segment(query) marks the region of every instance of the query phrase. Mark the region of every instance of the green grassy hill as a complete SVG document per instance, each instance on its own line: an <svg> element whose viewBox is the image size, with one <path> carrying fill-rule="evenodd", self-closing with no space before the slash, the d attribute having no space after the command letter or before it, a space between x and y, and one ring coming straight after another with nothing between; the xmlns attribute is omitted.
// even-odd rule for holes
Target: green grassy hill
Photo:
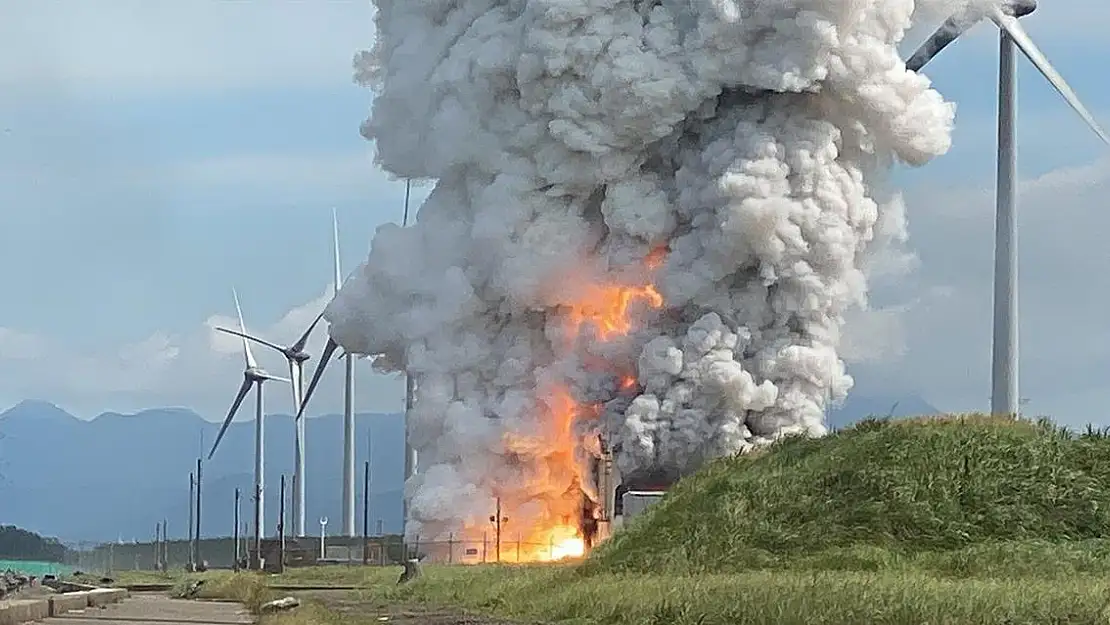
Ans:
<svg viewBox="0 0 1110 625"><path fill-rule="evenodd" d="M761 453L721 460L676 485L664 500L593 554L589 571L633 571L720 572L780 567L876 569L916 562L931 568L950 568L971 554L1037 559L1044 550L1067 540L1069 549L1099 560L1108 549L1097 540L1110 536L1110 439L1097 430L1075 435L1048 424L969 416L898 421L870 420L822 439L791 438Z"/></svg>

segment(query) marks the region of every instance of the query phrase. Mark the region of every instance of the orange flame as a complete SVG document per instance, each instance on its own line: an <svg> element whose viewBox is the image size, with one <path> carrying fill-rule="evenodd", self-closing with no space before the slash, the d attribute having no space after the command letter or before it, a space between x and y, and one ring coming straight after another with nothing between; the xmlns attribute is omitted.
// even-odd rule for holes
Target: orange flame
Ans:
<svg viewBox="0 0 1110 625"><path fill-rule="evenodd" d="M508 451L535 457L537 449L543 450L541 464L535 472L546 480L539 493L529 501L507 502L510 506L534 502L542 504L547 522L528 528L513 527L512 512L507 510L505 531L513 538L502 543L503 561L542 562L581 558L587 553L586 541L577 522L584 515L581 485L587 478L580 473L582 469L576 452L582 445L575 428L576 423L599 418L601 405L580 405L563 385L539 391L549 411L544 432L526 437L518 433L507 433L503 440ZM589 284L575 301L564 303L569 310L565 318L571 332L577 336L584 324L594 325L600 341L628 334L633 329L636 304L658 309L663 306L663 298L653 285L649 283L638 286L611 284ZM658 246L645 257L644 264L649 269L659 268L669 251L666 246ZM634 388L637 382L633 375L622 375L619 388L626 390Z"/></svg>
<svg viewBox="0 0 1110 625"><path fill-rule="evenodd" d="M669 251L669 249L665 244L653 248L645 258L645 264L648 268L653 270L659 268L664 262Z"/></svg>
<svg viewBox="0 0 1110 625"><path fill-rule="evenodd" d="M632 329L629 307L635 302L641 302L653 308L660 308L663 304L663 298L652 285L638 287L628 286L618 286L590 285L580 301L570 304L569 322L576 334L584 323L592 323L597 329L599 339L606 340L626 334Z"/></svg>

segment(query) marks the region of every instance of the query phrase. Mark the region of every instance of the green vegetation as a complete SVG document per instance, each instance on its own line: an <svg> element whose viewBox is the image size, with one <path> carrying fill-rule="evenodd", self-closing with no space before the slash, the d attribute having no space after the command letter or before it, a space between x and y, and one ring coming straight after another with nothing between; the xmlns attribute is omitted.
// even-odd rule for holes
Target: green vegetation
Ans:
<svg viewBox="0 0 1110 625"><path fill-rule="evenodd" d="M872 420L820 440L790 439L756 455L721 460L676 486L663 501L577 566L426 567L424 579L397 587L397 569L377 570L338 567L295 571L278 578L320 576L362 585L362 611L355 613L324 604L276 618L274 625L306 625L328 622L373 622L384 606L446 606L528 622L701 624L960 625L1106 624L1110 618L1110 438L1096 430L1075 435L1046 423L960 417L899 422ZM241 584L264 585L262 578L248 575Z"/></svg>
<svg viewBox="0 0 1110 625"><path fill-rule="evenodd" d="M27 530L22 529L12 525L1 525L0 530L0 559L25 560L59 563L64 562L69 554L69 550L55 538L48 538Z"/></svg>
<svg viewBox="0 0 1110 625"><path fill-rule="evenodd" d="M1017 552L1043 552L1046 544L1070 541L1067 551L1088 551L1073 542L1110 538L1110 440L1097 431L1075 436L1050 424L967 417L910 421L870 420L823 439L790 438L763 454L725 459L677 485L651 514L621 533L597 552L591 566L606 571L724 572L760 568L899 568L908 560L917 565L948 567L952 550L1009 557L1012 547L999 547L999 542L1032 541ZM1099 561L1106 549L1090 544Z"/></svg>

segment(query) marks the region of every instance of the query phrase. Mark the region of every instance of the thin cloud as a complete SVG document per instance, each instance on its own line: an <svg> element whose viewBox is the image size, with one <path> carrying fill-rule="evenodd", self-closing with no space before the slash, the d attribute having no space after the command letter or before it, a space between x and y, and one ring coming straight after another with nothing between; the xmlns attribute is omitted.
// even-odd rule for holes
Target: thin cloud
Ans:
<svg viewBox="0 0 1110 625"><path fill-rule="evenodd" d="M51 338L0 327L0 375L5 381L6 400L12 403L31 396L51 400L74 413L88 418L106 410L133 411L162 406L183 406L192 408L211 420L221 418L238 385L243 365L240 340L213 329L218 326L238 328L238 320L231 314L222 312L211 315L193 331L176 335L159 332L136 342L104 350L81 350ZM275 320L253 323L247 312L247 331L278 344L293 343L332 298L329 287L310 302L293 307ZM395 376L376 375L366 366L360 367L358 405L361 410L393 411L400 405L400 386ZM334 375L325 377L311 411L315 414L341 409L338 381ZM260 364L276 374L285 375L286 362L274 350L254 344L252 350ZM289 392L269 395L268 411L290 413ZM318 356L326 339L326 326L319 326L306 349Z"/></svg>
<svg viewBox="0 0 1110 625"><path fill-rule="evenodd" d="M351 82L353 53L373 44L373 9L369 2L228 2L220 0L193 0L189 2L151 2L143 0L119 0L109 3L5 2L0 3L0 41L4 41L6 54L0 57L0 90L18 89L28 93L47 91L75 94L114 95L174 91L226 91L272 86L338 85Z"/></svg>
<svg viewBox="0 0 1110 625"><path fill-rule="evenodd" d="M375 188L390 183L386 175L374 166L372 151L366 149L352 152L319 154L297 153L229 154L205 159L169 165L162 173L162 182L168 185L201 186L216 191L232 188L240 190L255 188L271 192L276 188L282 190L282 196L324 193L331 197L349 195L365 196Z"/></svg>
<svg viewBox="0 0 1110 625"><path fill-rule="evenodd" d="M1110 389L1105 386L1105 372L1110 366L1110 330L1104 313L1110 306L1110 253L1103 234L1110 229L1110 213L1104 210L1105 198L1110 192L1110 160L1101 160L1055 171L1020 182L1019 277L1022 397L1033 399L1039 412L1070 423L1106 422L1101 409L1110 399ZM925 188L909 194L911 234L921 262L912 282L895 291L894 298L911 298L913 291L937 293L901 315L907 349L902 360L859 368L860 375L893 387L918 389L944 410L982 410L989 404L994 224L992 184L988 183L962 188ZM1075 397L1091 398L1081 406Z"/></svg>

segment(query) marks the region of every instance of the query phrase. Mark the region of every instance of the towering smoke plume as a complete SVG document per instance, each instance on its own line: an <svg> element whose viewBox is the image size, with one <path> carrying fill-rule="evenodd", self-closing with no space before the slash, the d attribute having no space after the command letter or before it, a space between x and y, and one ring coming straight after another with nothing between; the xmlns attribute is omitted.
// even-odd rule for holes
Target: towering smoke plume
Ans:
<svg viewBox="0 0 1110 625"><path fill-rule="evenodd" d="M377 91L363 134L376 142L380 166L400 177L437 181L412 228L381 227L369 257L326 310L332 337L349 351L376 355L379 368L397 371L404 362L419 380L412 426L421 467L410 485L410 534L425 538L488 530L493 497L500 497L513 531L540 545L576 539L583 495L596 496L585 464L598 450L598 433L613 446L623 473L653 468L686 473L708 458L739 452L791 433L822 434L825 401L845 396L852 383L837 352L845 311L867 303L866 266L874 251L904 236L898 199L878 196L871 187L896 159L916 166L948 150L954 111L923 77L907 71L895 48L915 13L913 0L377 0L377 44L357 60L360 79Z"/></svg>

